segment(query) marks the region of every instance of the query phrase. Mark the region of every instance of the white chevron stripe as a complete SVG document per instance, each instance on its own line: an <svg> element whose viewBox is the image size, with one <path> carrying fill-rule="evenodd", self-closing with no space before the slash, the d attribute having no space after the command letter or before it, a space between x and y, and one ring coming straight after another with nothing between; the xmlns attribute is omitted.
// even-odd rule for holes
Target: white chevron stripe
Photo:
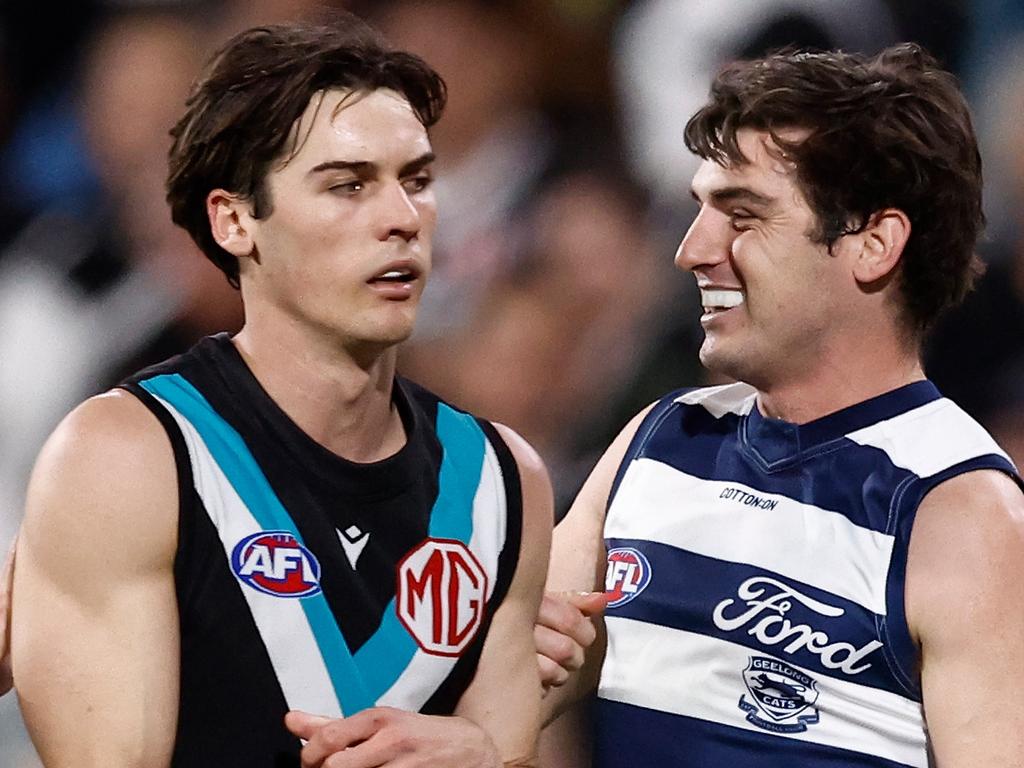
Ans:
<svg viewBox="0 0 1024 768"><path fill-rule="evenodd" d="M473 503L473 532L468 546L488 575L487 599L491 598L498 569L498 558L505 541L507 512L503 478L499 462L491 444L487 440L480 479ZM431 655L418 648L410 663L388 691L378 699L378 704L415 711L420 709L450 672L458 658Z"/></svg>
<svg viewBox="0 0 1024 768"><path fill-rule="evenodd" d="M299 600L271 596L246 587L236 580L262 637L275 672L289 707L330 717L342 716L338 700L312 631ZM194 426L166 400L156 397L178 423L188 449L196 490L216 528L229 561L235 545L244 537L259 532L262 528L242 501L210 453Z"/></svg>

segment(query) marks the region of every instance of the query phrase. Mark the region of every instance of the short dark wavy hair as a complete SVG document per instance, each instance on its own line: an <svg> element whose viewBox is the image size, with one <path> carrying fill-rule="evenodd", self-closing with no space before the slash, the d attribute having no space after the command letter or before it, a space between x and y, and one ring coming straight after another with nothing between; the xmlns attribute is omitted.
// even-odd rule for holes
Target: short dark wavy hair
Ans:
<svg viewBox="0 0 1024 768"><path fill-rule="evenodd" d="M405 96L423 126L430 128L440 117L447 99L444 81L429 65L413 54L389 49L371 29L351 15L341 14L329 24L295 23L253 28L235 36L213 56L186 101L186 112L172 130L167 195L173 221L187 230L208 258L224 272L232 286L239 287L239 267L237 259L218 245L213 238L206 210L206 196L217 187L252 200L254 217L270 215L273 206L264 184L270 166L283 157L292 127L317 92L335 88L356 91L391 89Z"/></svg>
<svg viewBox="0 0 1024 768"><path fill-rule="evenodd" d="M875 212L891 207L902 210L910 219L912 231L901 258L898 276L906 324L919 339L945 309L961 301L982 269L974 248L983 228L981 160L968 107L953 75L943 70L932 56L915 44L900 44L871 57L851 53L783 51L756 60L731 63L721 70L712 84L709 102L690 119L685 130L686 147L701 157L724 165L749 163L738 146L736 134L741 127L765 131L796 168L798 184L819 222L813 239L830 246L841 236L863 230ZM809 131L805 139L786 141L779 133L794 128Z"/></svg>

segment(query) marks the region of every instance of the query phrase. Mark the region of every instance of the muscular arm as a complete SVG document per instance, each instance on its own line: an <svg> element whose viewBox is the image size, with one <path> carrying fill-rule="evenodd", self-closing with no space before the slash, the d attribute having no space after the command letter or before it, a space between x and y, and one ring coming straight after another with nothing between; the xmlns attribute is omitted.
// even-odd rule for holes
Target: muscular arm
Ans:
<svg viewBox="0 0 1024 768"><path fill-rule="evenodd" d="M542 691L538 677L533 673L535 658L532 633L544 587L551 541L552 515L552 493L547 473L540 458L520 436L501 425L496 425L516 459L522 483L523 525L519 560L507 596L495 614L485 643L476 676L458 704L455 714L465 717L480 726L491 736L505 765L536 765L537 742L541 725L540 710Z"/></svg>
<svg viewBox="0 0 1024 768"><path fill-rule="evenodd" d="M1024 496L1009 478L993 471L973 472L942 483L925 498L918 512L910 541L906 585L908 624L920 645L925 716L938 768L955 768L983 765L987 768L1008 768L1021 765L1024 743L1024 643Z"/></svg>
<svg viewBox="0 0 1024 768"><path fill-rule="evenodd" d="M170 444L158 422L137 399L121 391L86 401L61 424L41 452L29 486L24 524L19 539L13 596L12 646L14 675L26 724L46 766L163 766L169 763L176 721L178 681L178 631L172 567L176 543L177 495L175 468Z"/></svg>

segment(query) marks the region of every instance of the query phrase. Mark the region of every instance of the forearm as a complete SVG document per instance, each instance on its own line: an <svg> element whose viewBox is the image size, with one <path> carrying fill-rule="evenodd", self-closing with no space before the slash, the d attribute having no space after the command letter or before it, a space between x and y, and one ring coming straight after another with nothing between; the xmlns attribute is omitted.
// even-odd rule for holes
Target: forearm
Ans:
<svg viewBox="0 0 1024 768"><path fill-rule="evenodd" d="M590 669L586 668L589 662L583 668L570 674L568 681L561 686L549 688L546 693L542 702L542 727L547 727L564 713L583 701L596 692L599 679L600 662L595 662Z"/></svg>

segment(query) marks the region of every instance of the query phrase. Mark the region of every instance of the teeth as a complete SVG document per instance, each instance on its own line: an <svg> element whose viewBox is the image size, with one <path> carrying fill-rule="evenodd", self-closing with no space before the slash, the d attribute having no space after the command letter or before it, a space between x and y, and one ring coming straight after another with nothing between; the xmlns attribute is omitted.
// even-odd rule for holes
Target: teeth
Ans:
<svg viewBox="0 0 1024 768"><path fill-rule="evenodd" d="M412 279L412 273L407 271L392 270L382 274L376 279L385 280L407 281Z"/></svg>
<svg viewBox="0 0 1024 768"><path fill-rule="evenodd" d="M701 289L701 303L704 308L731 308L739 305L743 303L745 298L743 292L738 290L705 290Z"/></svg>

